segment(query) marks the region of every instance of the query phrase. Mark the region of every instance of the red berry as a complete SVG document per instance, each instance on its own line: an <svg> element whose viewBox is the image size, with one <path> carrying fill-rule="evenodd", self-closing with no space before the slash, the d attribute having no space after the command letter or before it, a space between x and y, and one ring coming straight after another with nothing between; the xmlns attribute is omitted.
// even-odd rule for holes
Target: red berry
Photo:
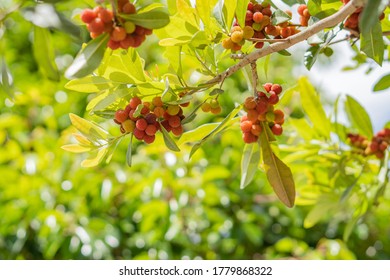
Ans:
<svg viewBox="0 0 390 280"><path fill-rule="evenodd" d="M256 101L254 97L249 97L245 99L244 106L245 108L251 110L249 109L253 109L255 108L257 104L256 105Z"/></svg>
<svg viewBox="0 0 390 280"><path fill-rule="evenodd" d="M307 5L303 4L299 6L297 10L298 14L302 16L303 16L303 13L306 8L307 10Z"/></svg>
<svg viewBox="0 0 390 280"><path fill-rule="evenodd" d="M145 131L141 130L140 130L136 127L135 129L134 127L133 133L136 138L136 139L140 140L144 140L143 139L145 135Z"/></svg>
<svg viewBox="0 0 390 280"><path fill-rule="evenodd" d="M246 16L245 21L252 21L253 17L254 13L253 15L252 11L248 10L246 12Z"/></svg>
<svg viewBox="0 0 390 280"><path fill-rule="evenodd" d="M257 121L259 113L258 114L257 110L253 109L251 111L250 109L247 113L248 120L252 122L253 123Z"/></svg>
<svg viewBox="0 0 390 280"><path fill-rule="evenodd" d="M263 86L263 87L267 92L271 91L272 85L274 84L270 83L265 83Z"/></svg>
<svg viewBox="0 0 390 280"><path fill-rule="evenodd" d="M152 125L156 124L157 120L156 119L156 115L153 113L149 113L145 116L145 120L146 120L148 124L154 124Z"/></svg>
<svg viewBox="0 0 390 280"><path fill-rule="evenodd" d="M120 109L115 112L115 119L120 123L121 123L128 119L128 115L126 114L125 110Z"/></svg>
<svg viewBox="0 0 390 280"><path fill-rule="evenodd" d="M93 10L89 9L85 9L81 14L81 19L84 23L88 24L89 23L97 17L97 15Z"/></svg>
<svg viewBox="0 0 390 280"><path fill-rule="evenodd" d="M242 132L246 133L251 131L252 127L252 122L250 121L243 121L242 123L241 121L240 127L242 131Z"/></svg>
<svg viewBox="0 0 390 280"><path fill-rule="evenodd" d="M140 105L142 102L140 98L136 96L132 98L131 99L129 103L129 104L132 109L136 109L138 105Z"/></svg>
<svg viewBox="0 0 390 280"><path fill-rule="evenodd" d="M122 9L123 13L128 14L132 14L136 13L136 9L134 5L135 4L130 3L126 3L126 4L122 6Z"/></svg>
<svg viewBox="0 0 390 280"><path fill-rule="evenodd" d="M278 84L273 84L271 87L271 91L274 91L278 96L282 91L282 87Z"/></svg>
<svg viewBox="0 0 390 280"><path fill-rule="evenodd" d="M183 128L180 124L180 126L172 128L172 132L175 136L179 136L183 134Z"/></svg>
<svg viewBox="0 0 390 280"><path fill-rule="evenodd" d="M122 27L116 26L118 27L115 27L111 33L111 34L110 38L114 41L120 42L121 41L125 39L127 35L126 30Z"/></svg>
<svg viewBox="0 0 390 280"><path fill-rule="evenodd" d="M181 121L180 117L176 116L171 116L173 117L170 117L168 121L170 126L173 128L179 127L181 125Z"/></svg>
<svg viewBox="0 0 390 280"><path fill-rule="evenodd" d="M279 124L283 124L284 122L284 115L283 111L282 111L278 109L279 110L275 110L274 112L275 118L274 122L275 120L275 123Z"/></svg>
<svg viewBox="0 0 390 280"><path fill-rule="evenodd" d="M105 23L112 23L113 18L113 14L111 10L105 9L101 9L98 14L98 17Z"/></svg>
<svg viewBox="0 0 390 280"><path fill-rule="evenodd" d="M267 109L268 105L266 101L260 100L257 105L256 108L256 112L257 110L258 114L263 114L267 112Z"/></svg>
<svg viewBox="0 0 390 280"><path fill-rule="evenodd" d="M94 18L87 26L87 27L89 31L94 33L99 34L103 33L105 26L103 21L99 18Z"/></svg>
<svg viewBox="0 0 390 280"><path fill-rule="evenodd" d="M155 140L155 135L149 135L145 134L143 138L143 139L146 144L150 144L154 142Z"/></svg>
<svg viewBox="0 0 390 280"><path fill-rule="evenodd" d="M248 144L253 143L257 141L258 137L249 132L247 132L243 134L243 141Z"/></svg>
<svg viewBox="0 0 390 280"><path fill-rule="evenodd" d="M142 119L137 120L136 123L136 128L139 130L143 131L147 128L148 124L146 120L142 118Z"/></svg>
<svg viewBox="0 0 390 280"><path fill-rule="evenodd" d="M155 135L157 131L157 127L155 125L151 124L147 125L147 126L145 130L145 133L150 136L151 136Z"/></svg>
<svg viewBox="0 0 390 280"><path fill-rule="evenodd" d="M279 98L277 94L275 92L271 91L270 92L270 97L269 95L268 103L274 105L278 103L279 102Z"/></svg>
<svg viewBox="0 0 390 280"><path fill-rule="evenodd" d="M282 134L283 130L282 126L278 124L274 124L271 129L274 135L278 136Z"/></svg>
<svg viewBox="0 0 390 280"><path fill-rule="evenodd" d="M127 49L133 46L134 44L134 40L132 36L128 35L127 34L126 38L119 42L120 43L120 47L123 49Z"/></svg>
<svg viewBox="0 0 390 280"><path fill-rule="evenodd" d="M264 16L263 13L259 12L255 12L253 15L253 20L255 23L259 23L263 21Z"/></svg>
<svg viewBox="0 0 390 280"><path fill-rule="evenodd" d="M251 133L256 136L259 136L262 131L262 127L258 124L253 124L251 129Z"/></svg>

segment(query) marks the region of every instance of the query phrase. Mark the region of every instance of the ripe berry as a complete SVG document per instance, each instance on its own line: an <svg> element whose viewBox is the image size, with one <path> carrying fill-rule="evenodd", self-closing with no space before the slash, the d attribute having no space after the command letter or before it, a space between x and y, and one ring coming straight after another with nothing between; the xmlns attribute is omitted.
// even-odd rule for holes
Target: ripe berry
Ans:
<svg viewBox="0 0 390 280"><path fill-rule="evenodd" d="M265 102L261 100L262 101L259 101L256 107L256 112L257 110L258 114L263 114L267 112L268 104Z"/></svg>
<svg viewBox="0 0 390 280"><path fill-rule="evenodd" d="M127 121L128 116L125 111L125 110L120 109L115 112L115 118L119 123L123 123L126 119Z"/></svg>
<svg viewBox="0 0 390 280"><path fill-rule="evenodd" d="M163 117L165 112L164 108L162 107L155 107L153 111L155 115L159 118Z"/></svg>
<svg viewBox="0 0 390 280"><path fill-rule="evenodd" d="M140 105L142 102L140 98L136 96L134 98L133 96L130 100L129 104L132 109L136 109L138 105Z"/></svg>
<svg viewBox="0 0 390 280"><path fill-rule="evenodd" d="M123 5L122 9L123 13L128 14L132 14L136 13L136 9L134 5L135 4L129 3L125 3L127 4Z"/></svg>
<svg viewBox="0 0 390 280"><path fill-rule="evenodd" d="M282 126L278 124L274 124L271 129L274 135L278 136L282 134L283 130Z"/></svg>
<svg viewBox="0 0 390 280"><path fill-rule="evenodd" d="M282 87L278 84L274 84L272 85L270 90L273 91L278 95L282 92Z"/></svg>
<svg viewBox="0 0 390 280"><path fill-rule="evenodd" d="M126 120L122 123L122 126L125 131L125 132L130 133L134 131L135 125L134 121L128 119Z"/></svg>
<svg viewBox="0 0 390 280"><path fill-rule="evenodd" d="M137 138L135 139L142 140L143 140L143 139L145 135L145 131L141 130L140 130L136 127L133 131L133 135Z"/></svg>
<svg viewBox="0 0 390 280"><path fill-rule="evenodd" d="M144 119L140 119L136 121L136 128L141 131L143 131L147 128L148 124L146 120Z"/></svg>
<svg viewBox="0 0 390 280"><path fill-rule="evenodd" d="M148 124L154 124L152 125L156 124L157 120L156 119L156 115L153 113L149 113L145 116L145 120L146 120Z"/></svg>
<svg viewBox="0 0 390 280"><path fill-rule="evenodd" d="M303 16L303 12L306 8L307 10L307 5L303 4L299 6L297 10L297 11L299 15Z"/></svg>
<svg viewBox="0 0 390 280"><path fill-rule="evenodd" d="M152 99L152 104L157 107L162 107L163 105L163 104L162 100L160 96L157 96Z"/></svg>
<svg viewBox="0 0 390 280"><path fill-rule="evenodd" d="M216 115L221 113L222 111L222 109L219 105L218 107L212 108L211 107L211 111L210 109L211 113Z"/></svg>
<svg viewBox="0 0 390 280"><path fill-rule="evenodd" d="M241 42L243 39L243 31L235 31L231 34L231 38L232 42L237 43Z"/></svg>
<svg viewBox="0 0 390 280"><path fill-rule="evenodd" d="M154 142L155 140L155 135L149 135L145 134L143 137L143 139L146 144L150 144Z"/></svg>
<svg viewBox="0 0 390 280"><path fill-rule="evenodd" d="M253 97L249 97L245 99L244 104L245 109L249 109L248 110L256 108L257 104L255 98Z"/></svg>
<svg viewBox="0 0 390 280"><path fill-rule="evenodd" d="M274 105L278 103L279 102L279 98L277 94L271 90L270 93L269 100L268 98L268 103Z"/></svg>
<svg viewBox="0 0 390 280"><path fill-rule="evenodd" d="M94 18L88 25L87 23L87 27L89 31L94 33L99 34L103 33L105 26L103 21L99 18Z"/></svg>
<svg viewBox="0 0 390 280"><path fill-rule="evenodd" d="M265 16L271 17L272 16L272 12L270 8L265 8L262 10L262 14Z"/></svg>
<svg viewBox="0 0 390 280"><path fill-rule="evenodd" d="M111 10L105 9L101 9L98 13L98 17L105 23L112 23L113 18L113 14Z"/></svg>
<svg viewBox="0 0 390 280"><path fill-rule="evenodd" d="M253 110L249 110L247 113L248 120L254 123L255 122L257 121L259 113L258 114L257 110L251 109Z"/></svg>
<svg viewBox="0 0 390 280"><path fill-rule="evenodd" d="M244 121L240 123L240 127L242 131L242 132L246 133L244 132L250 132L252 128L252 122L250 121Z"/></svg>
<svg viewBox="0 0 390 280"><path fill-rule="evenodd" d="M279 110L275 110L274 112L275 118L274 122L278 124L283 124L284 122L284 115L283 111L282 111L278 109Z"/></svg>
<svg viewBox="0 0 390 280"><path fill-rule="evenodd" d="M181 125L181 121L180 117L176 116L171 116L173 117L169 118L168 122L171 127L174 128L179 127Z"/></svg>
<svg viewBox="0 0 390 280"><path fill-rule="evenodd" d="M157 127L155 125L151 124L150 124L146 127L145 131L146 135L152 136L156 134L157 130Z"/></svg>
<svg viewBox="0 0 390 280"><path fill-rule="evenodd" d="M84 23L88 24L89 23L96 18L97 15L93 10L89 9L85 9L81 14L81 19Z"/></svg>
<svg viewBox="0 0 390 280"><path fill-rule="evenodd" d="M251 129L251 133L256 136L259 136L260 135L262 131L262 127L258 124L253 124Z"/></svg>
<svg viewBox="0 0 390 280"><path fill-rule="evenodd" d="M118 27L115 27L111 33L111 34L110 38L114 41L118 41L117 42L121 41L125 39L127 34L126 35L126 30L122 27L116 26Z"/></svg>
<svg viewBox="0 0 390 280"><path fill-rule="evenodd" d="M288 27L284 27L286 28L282 28L280 31L280 36L281 34L282 38L286 38L292 35L291 33L291 29L288 28Z"/></svg>
<svg viewBox="0 0 390 280"><path fill-rule="evenodd" d="M254 31L252 27L250 26L245 26L243 29L243 38L245 39L249 39L253 37L254 35Z"/></svg>
<svg viewBox="0 0 390 280"><path fill-rule="evenodd" d="M273 84L271 83L265 83L263 86L263 87L268 93L271 89Z"/></svg>
<svg viewBox="0 0 390 280"><path fill-rule="evenodd" d="M132 36L128 35L127 34L126 38L119 42L120 43L120 47L123 49L127 49L133 46L134 46L134 38Z"/></svg>
<svg viewBox="0 0 390 280"><path fill-rule="evenodd" d="M172 128L172 132L175 136L179 136L183 134L183 127L181 126L176 127Z"/></svg>
<svg viewBox="0 0 390 280"><path fill-rule="evenodd" d="M120 42L112 41L114 40L109 40L107 44L107 45L110 49L115 50L119 48L120 48Z"/></svg>
<svg viewBox="0 0 390 280"><path fill-rule="evenodd" d="M245 21L252 21L253 17L253 15L252 11L248 10L246 12L246 16Z"/></svg>
<svg viewBox="0 0 390 280"><path fill-rule="evenodd" d="M226 49L232 49L234 45L233 40L232 42L231 38L225 38L222 42L222 47Z"/></svg>
<svg viewBox="0 0 390 280"><path fill-rule="evenodd" d="M247 133L243 133L243 141L248 144L253 143L257 141L258 137L249 132L245 132Z"/></svg>
<svg viewBox="0 0 390 280"><path fill-rule="evenodd" d="M371 142L370 146L369 146L372 152L374 153L378 151L379 149L379 145L376 141L372 141L374 142Z"/></svg>
<svg viewBox="0 0 390 280"><path fill-rule="evenodd" d="M263 13L259 12L255 12L253 15L253 20L255 23L259 23L263 21L264 16Z"/></svg>

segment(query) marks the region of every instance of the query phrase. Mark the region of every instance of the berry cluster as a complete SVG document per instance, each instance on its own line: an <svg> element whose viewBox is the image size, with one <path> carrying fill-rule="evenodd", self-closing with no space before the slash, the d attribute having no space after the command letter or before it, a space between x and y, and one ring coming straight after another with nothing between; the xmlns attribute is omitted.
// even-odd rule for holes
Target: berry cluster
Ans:
<svg viewBox="0 0 390 280"><path fill-rule="evenodd" d="M307 6L308 5L302 4L298 7L297 11L300 16L299 21L301 26L308 26L308 22L311 16L307 7Z"/></svg>
<svg viewBox="0 0 390 280"><path fill-rule="evenodd" d="M379 159L384 158L384 152L388 147L390 143L390 128L385 128L380 131L373 137L371 141L370 141L365 137L358 134L351 134L353 133L346 134L352 146L356 147L361 154L365 156L375 155Z"/></svg>
<svg viewBox="0 0 390 280"><path fill-rule="evenodd" d="M202 111L208 113L206 112L211 112L211 113L216 115L221 113L222 111L222 109L217 99L211 99L211 100L202 104L201 109Z"/></svg>
<svg viewBox="0 0 390 280"><path fill-rule="evenodd" d="M137 139L149 144L154 142L156 133L161 130L161 124L168 132L172 132L176 136L180 136L183 132L183 128L181 122L184 118L183 111L179 105L167 105L162 102L161 97L154 97L152 102L144 102L138 97L134 97L130 99L129 104L123 109L116 110L114 121L118 124L120 124L120 129L122 133L132 133Z"/></svg>
<svg viewBox="0 0 390 280"><path fill-rule="evenodd" d="M286 38L299 32L294 24L293 26L290 22L285 22L278 25L272 25L271 20L273 13L269 3L264 3L260 4L254 1L248 3L246 14L245 23L244 27L239 26L238 22L235 21L231 30L230 37L223 40L221 45L226 49L236 51L240 50L245 43L246 40L250 40L255 44L255 48L262 48L265 43L257 39L264 39L269 36L273 36L274 39ZM287 12L291 17L291 12L287 10Z"/></svg>
<svg viewBox="0 0 390 280"><path fill-rule="evenodd" d="M362 8L359 8L352 14L347 18L344 24L345 28L347 28L358 33L360 33L359 26L359 21L360 15L362 11ZM385 15L386 14L382 13L379 19L382 20L384 19ZM345 5L351 0L341 0L344 4Z"/></svg>
<svg viewBox="0 0 390 280"><path fill-rule="evenodd" d="M126 49L131 47L135 48L140 46L145 40L147 35L152 34L152 30L136 25L131 21L125 19L119 16L114 16L113 11L100 6L98 6L93 9L85 9L81 14L81 20L87 24L87 28L90 33L91 38L95 38L104 33L110 34L110 39L107 44L108 47L114 50L119 48ZM118 13L129 14L136 14L136 7L127 0L118 0Z"/></svg>
<svg viewBox="0 0 390 280"><path fill-rule="evenodd" d="M274 105L278 103L282 88L279 84L266 83L263 86L267 93L258 91L256 97L247 97L244 103L244 110L248 113L241 118L240 127L243 133L243 139L245 143L252 143L257 141L259 136L262 132L262 127L261 122L262 122L269 126L274 135L281 135L283 131L282 125L284 122L284 112L278 109L274 110Z"/></svg>

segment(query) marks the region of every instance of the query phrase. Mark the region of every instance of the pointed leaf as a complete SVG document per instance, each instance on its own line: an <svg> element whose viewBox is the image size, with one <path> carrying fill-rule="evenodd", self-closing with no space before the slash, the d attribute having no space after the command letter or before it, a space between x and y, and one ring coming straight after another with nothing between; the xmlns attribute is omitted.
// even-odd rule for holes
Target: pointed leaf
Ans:
<svg viewBox="0 0 390 280"><path fill-rule="evenodd" d="M277 25L288 21L291 20L291 16L286 13L283 11L279 9L277 9L272 15L272 24L276 26Z"/></svg>
<svg viewBox="0 0 390 280"><path fill-rule="evenodd" d="M258 143L253 143L255 144L246 144L244 147L243 153L241 161L241 175L240 188L242 189L244 188L252 181L255 174L258 169L258 165L260 160L260 151Z"/></svg>
<svg viewBox="0 0 390 280"><path fill-rule="evenodd" d="M74 114L70 113L69 116L73 126L75 126L76 129L90 140L94 142L99 143L108 138L109 134L109 133L102 128L97 125L78 116Z"/></svg>
<svg viewBox="0 0 390 280"><path fill-rule="evenodd" d="M59 81L60 77L57 67L55 63L55 55L54 50L52 44L50 32L48 29L39 27L34 25L34 40L33 49L35 60L37 63L42 74L49 79L55 81Z"/></svg>
<svg viewBox="0 0 390 280"><path fill-rule="evenodd" d="M237 0L236 13L236 17L238 22L241 27L244 27L245 25L245 21L247 8L249 1L250 0Z"/></svg>
<svg viewBox="0 0 390 280"><path fill-rule="evenodd" d="M160 122L160 127L163 134L163 137L165 145L171 150L177 152L181 150L179 148L173 139L171 137L168 132Z"/></svg>
<svg viewBox="0 0 390 280"><path fill-rule="evenodd" d="M359 28L362 33L369 33L371 28L373 28L384 9L388 3L388 1L386 0L369 0L371 1L367 1L367 3L364 8L359 18Z"/></svg>
<svg viewBox="0 0 390 280"><path fill-rule="evenodd" d="M295 198L295 185L292 174L290 168L279 159L273 152L269 141L270 135L268 135L265 122L261 122L263 131L260 135L260 142L262 150L263 156L264 166L265 164L267 178L274 191L278 197L286 206L290 208L294 206Z"/></svg>
<svg viewBox="0 0 390 280"><path fill-rule="evenodd" d="M87 147L79 144L66 144L68 145L63 145L61 148L66 151L76 153L82 153L87 152L91 150L91 147Z"/></svg>
<svg viewBox="0 0 390 280"><path fill-rule="evenodd" d="M330 136L331 126L330 121L327 116L323 108L318 94L307 78L303 77L299 79L299 86L301 98L302 105L304 110L308 116L313 125L313 128L324 137L329 138Z"/></svg>
<svg viewBox="0 0 390 280"><path fill-rule="evenodd" d="M381 25L378 18L377 20L376 18L376 24L372 26L372 28L366 33L361 32L360 37L361 42L360 49L363 52L370 58L371 58L381 66L383 61L385 48L382 30Z"/></svg>
<svg viewBox="0 0 390 280"><path fill-rule="evenodd" d="M388 74L384 76L375 84L374 89L375 92L387 89L390 87L390 74Z"/></svg>
<svg viewBox="0 0 390 280"><path fill-rule="evenodd" d="M310 70L316 61L321 49L320 46L316 45L315 45L306 50L305 54L304 55L304 64L307 69Z"/></svg>
<svg viewBox="0 0 390 280"><path fill-rule="evenodd" d="M98 151L95 157L93 157L86 159L81 162L81 166L84 167L93 167L98 165L103 159L107 153L108 149L107 147L106 147L99 150Z"/></svg>
<svg viewBox="0 0 390 280"><path fill-rule="evenodd" d="M149 10L148 10L134 14L120 14L121 17L127 20L131 21L135 24L143 27L149 29L157 29L161 28L165 26L170 22L169 15L165 10L160 7L156 7L156 8Z"/></svg>
<svg viewBox="0 0 390 280"><path fill-rule="evenodd" d="M360 134L361 134L365 136L370 140L373 136L373 129L371 121L369 116L365 109L353 98L347 94L347 98L345 104L345 108L350 121L354 128L358 130Z"/></svg>
<svg viewBox="0 0 390 280"><path fill-rule="evenodd" d="M90 41L78 54L74 60L65 73L66 78L71 79L77 78L81 78L90 74L98 67L103 59L109 37L108 34L104 34Z"/></svg>
<svg viewBox="0 0 390 280"><path fill-rule="evenodd" d="M79 79L75 79L68 82L65 86L67 89L79 92L88 93L92 93L102 91L116 86L120 83L116 83L109 80L103 77L97 76L88 76Z"/></svg>

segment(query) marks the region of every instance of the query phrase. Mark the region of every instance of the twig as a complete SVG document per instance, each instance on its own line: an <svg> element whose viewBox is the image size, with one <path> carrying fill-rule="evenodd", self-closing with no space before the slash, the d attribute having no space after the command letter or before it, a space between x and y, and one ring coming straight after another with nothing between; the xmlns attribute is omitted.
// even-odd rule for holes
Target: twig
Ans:
<svg viewBox="0 0 390 280"><path fill-rule="evenodd" d="M255 98L256 96L257 98L257 87L258 81L257 66L256 61L252 62L251 63L252 79L253 93Z"/></svg>
<svg viewBox="0 0 390 280"><path fill-rule="evenodd" d="M214 84L219 83L222 79L230 76L245 66L260 58L276 52L284 50L300 42L305 40L319 32L324 29L332 27L343 21L347 17L354 12L359 8L365 5L368 2L365 0L352 0L338 11L334 14L328 17L321 20L309 27L305 30L285 39L285 41L272 44L265 48L256 51L243 57L241 61L227 69L227 70L218 75L214 78L208 81L207 84Z"/></svg>

